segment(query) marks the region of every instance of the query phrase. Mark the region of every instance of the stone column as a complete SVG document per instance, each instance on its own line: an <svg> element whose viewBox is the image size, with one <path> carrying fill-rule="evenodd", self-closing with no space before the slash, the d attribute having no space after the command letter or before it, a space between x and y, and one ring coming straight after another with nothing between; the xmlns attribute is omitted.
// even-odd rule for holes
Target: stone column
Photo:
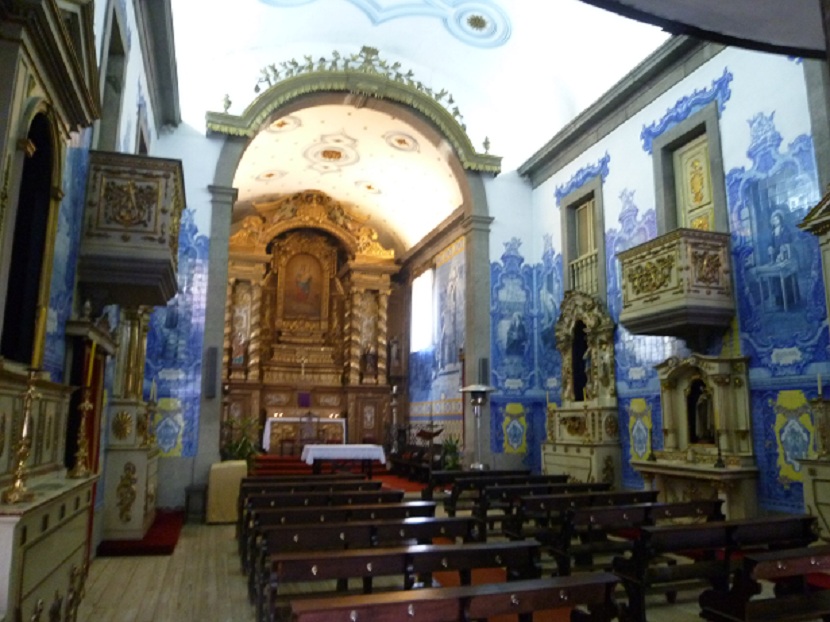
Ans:
<svg viewBox="0 0 830 622"><path fill-rule="evenodd" d="M231 187L213 185L208 188L211 194L211 213L210 246L207 288L203 350L203 358L209 347L222 348L224 343L225 331L226 298L228 289L228 244L230 233L232 209L237 197L237 190ZM222 405L221 394L214 398L205 398L203 393L200 402L200 414L198 442L198 452L193 467L192 480L199 482L207 482L210 464L220 461L219 447L221 412Z"/></svg>
<svg viewBox="0 0 830 622"><path fill-rule="evenodd" d="M469 172L467 176L471 193L467 213L462 224L462 229L465 239L466 280L465 285L466 304L465 311L465 347L464 376L468 385L477 382L480 358L490 358L490 336L491 332L490 311L490 261L489 250L490 228L493 218L488 215L487 201L481 174ZM465 393L463 401L466 464L471 461L475 445L476 423L469 397ZM481 432L482 462L495 468L490 439L490 399L481 408Z"/></svg>

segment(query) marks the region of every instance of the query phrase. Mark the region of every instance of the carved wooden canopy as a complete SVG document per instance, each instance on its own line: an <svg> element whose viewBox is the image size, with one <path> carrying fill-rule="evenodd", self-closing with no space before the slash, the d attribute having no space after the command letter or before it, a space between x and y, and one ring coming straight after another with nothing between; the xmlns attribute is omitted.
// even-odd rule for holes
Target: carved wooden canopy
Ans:
<svg viewBox="0 0 830 622"><path fill-rule="evenodd" d="M579 321L583 325L588 349L585 358L589 363L587 389L591 398L615 396L614 369L614 342L613 337L615 324L603 305L594 297L576 290L569 290L565 294L559 319L554 328L557 347L562 357L562 400L574 401L573 371L573 358L574 336Z"/></svg>

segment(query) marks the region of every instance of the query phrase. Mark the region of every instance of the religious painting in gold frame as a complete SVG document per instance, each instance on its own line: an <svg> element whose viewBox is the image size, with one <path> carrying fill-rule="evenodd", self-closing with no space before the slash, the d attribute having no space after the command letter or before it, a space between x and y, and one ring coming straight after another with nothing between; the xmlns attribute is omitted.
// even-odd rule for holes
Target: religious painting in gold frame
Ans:
<svg viewBox="0 0 830 622"><path fill-rule="evenodd" d="M285 266L284 310L283 317L287 319L305 319L320 320L322 315L322 291L323 271L319 259L307 253L298 253L289 259Z"/></svg>
<svg viewBox="0 0 830 622"><path fill-rule="evenodd" d="M289 234L276 245L273 266L277 276L275 328L280 335L280 341L302 343L322 342L323 336L328 329L330 309L330 286L337 264L337 249L332 241L326 236L311 231L297 231Z"/></svg>

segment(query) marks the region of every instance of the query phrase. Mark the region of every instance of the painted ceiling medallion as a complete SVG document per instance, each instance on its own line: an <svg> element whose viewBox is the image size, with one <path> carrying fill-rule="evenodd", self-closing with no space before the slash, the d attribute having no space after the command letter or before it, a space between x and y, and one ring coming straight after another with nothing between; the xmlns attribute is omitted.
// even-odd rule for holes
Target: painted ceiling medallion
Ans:
<svg viewBox="0 0 830 622"><path fill-rule="evenodd" d="M484 48L501 46L510 38L511 24L509 18L502 8L490 0L397 0L347 0L354 6L363 11L376 26L388 21L416 17L430 17L442 20L448 31L459 40L471 46ZM316 0L259 0L264 4L281 8L299 6L312 3Z"/></svg>
<svg viewBox="0 0 830 622"><path fill-rule="evenodd" d="M302 126L302 120L298 117L289 114L288 116L282 117L269 124L267 131L274 133L286 133L297 129Z"/></svg>
<svg viewBox="0 0 830 622"><path fill-rule="evenodd" d="M358 141L344 133L322 135L317 143L306 149L304 156L308 161L312 169L321 173L338 172L342 167L353 165L360 161L360 156L355 147Z"/></svg>
<svg viewBox="0 0 830 622"><path fill-rule="evenodd" d="M269 170L261 173L256 176L256 181L262 182L266 183L276 181L286 175L286 171L274 170Z"/></svg>
<svg viewBox="0 0 830 622"><path fill-rule="evenodd" d="M405 152L419 152L419 144L417 140L410 135L403 132L395 131L384 133L383 137L387 144L394 149Z"/></svg>
<svg viewBox="0 0 830 622"><path fill-rule="evenodd" d="M467 19L467 23L469 27L476 31L481 31L485 30L488 24L486 18L480 15L476 14L474 15L470 15Z"/></svg>

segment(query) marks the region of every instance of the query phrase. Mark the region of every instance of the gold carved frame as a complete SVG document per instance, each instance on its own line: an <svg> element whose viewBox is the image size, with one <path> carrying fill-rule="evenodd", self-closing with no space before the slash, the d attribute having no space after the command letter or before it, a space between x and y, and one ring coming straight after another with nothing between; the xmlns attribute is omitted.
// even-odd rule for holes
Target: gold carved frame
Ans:
<svg viewBox="0 0 830 622"><path fill-rule="evenodd" d="M290 234L278 244L272 259L272 267L277 276L275 331L281 342L307 343L322 342L329 329L331 281L335 274L337 262L337 250L332 241L322 235L308 231L298 231Z"/></svg>

